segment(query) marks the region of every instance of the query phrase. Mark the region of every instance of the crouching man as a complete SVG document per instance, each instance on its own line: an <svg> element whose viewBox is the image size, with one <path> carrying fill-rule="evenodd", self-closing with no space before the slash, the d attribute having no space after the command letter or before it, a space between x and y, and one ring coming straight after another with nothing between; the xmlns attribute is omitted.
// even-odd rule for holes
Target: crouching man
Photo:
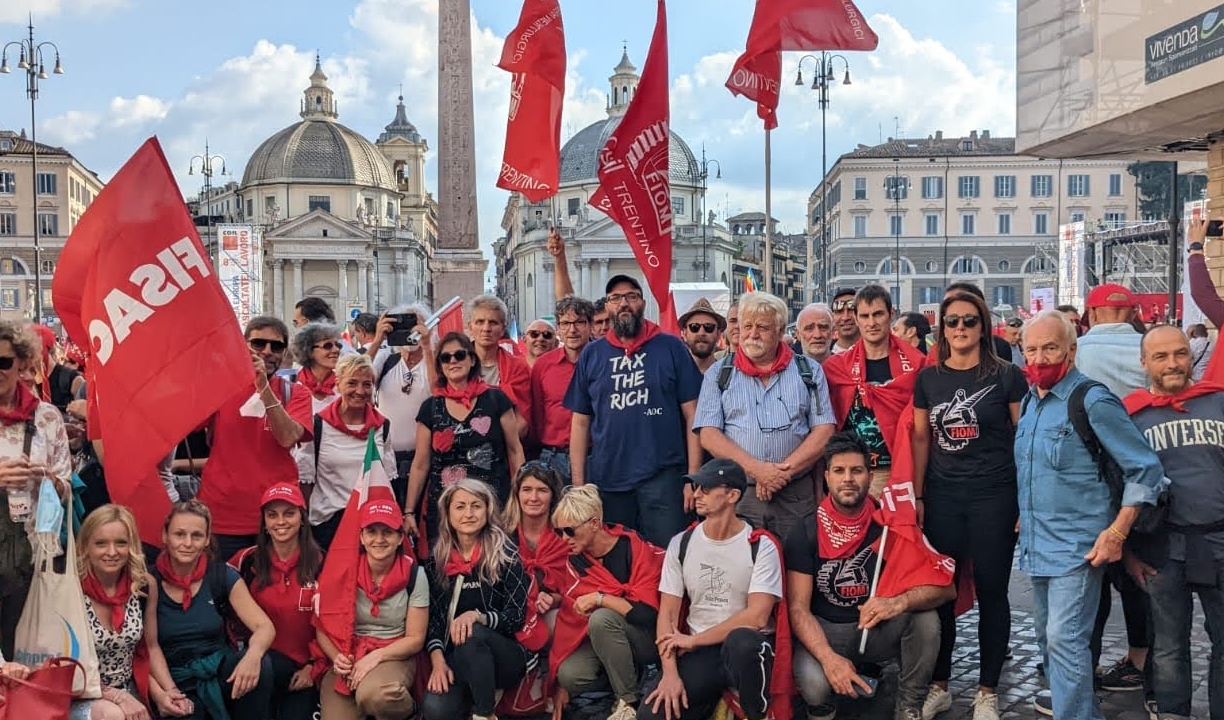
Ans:
<svg viewBox="0 0 1224 720"><path fill-rule="evenodd" d="M792 634L795 640L794 661L795 680L807 705L809 720L830 720L836 713L834 694L850 697L873 694L875 688L856 671L856 663L880 663L899 658L899 690L895 710L896 720L918 720L935 664L941 627L935 608L955 597L952 560L931 550L915 524L891 524L869 493L871 482L868 447L853 433L838 433L829 440L824 453L828 494L818 507L787 540L785 558L788 569L788 600ZM885 562L874 598L871 587L883 537ZM882 497L886 507L896 507L896 503L891 486ZM863 629L869 630L865 654L858 653Z"/></svg>
<svg viewBox="0 0 1224 720"><path fill-rule="evenodd" d="M784 598L784 576L779 543L770 533L752 527L736 516L736 506L749 485L743 468L730 459L714 459L684 480L693 486L696 511L704 520L672 539L666 552L660 585L660 608L656 636L663 671L637 712L638 720L702 720L709 717L726 691L733 690L743 711L735 715L750 720L765 720L772 704L789 704L793 686ZM683 606L687 606L687 620L680 620ZM781 607L780 625L776 616Z"/></svg>

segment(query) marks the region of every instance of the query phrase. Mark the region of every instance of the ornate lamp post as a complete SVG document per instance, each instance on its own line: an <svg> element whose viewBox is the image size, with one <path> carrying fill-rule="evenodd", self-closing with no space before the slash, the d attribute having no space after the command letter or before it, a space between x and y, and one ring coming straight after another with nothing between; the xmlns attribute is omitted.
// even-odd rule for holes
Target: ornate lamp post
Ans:
<svg viewBox="0 0 1224 720"><path fill-rule="evenodd" d="M224 176L228 175L224 157L210 153L207 138L203 155L196 155L191 158L189 165L189 175L194 175L198 166L204 178L204 198L202 204L202 208L206 217L206 226L207 246L211 249L215 244L212 231L211 195L212 185L212 178L215 172L215 164L220 163L219 175ZM215 249L217 266L220 267L220 247Z"/></svg>
<svg viewBox="0 0 1224 720"><path fill-rule="evenodd" d="M716 165L716 179L721 179L721 165L716 159L707 159L703 142L702 149L702 157L700 167L700 175L702 191L701 199L702 203L701 219L702 235L702 281L708 280L707 230L708 220L706 213L706 195L709 164Z"/></svg>

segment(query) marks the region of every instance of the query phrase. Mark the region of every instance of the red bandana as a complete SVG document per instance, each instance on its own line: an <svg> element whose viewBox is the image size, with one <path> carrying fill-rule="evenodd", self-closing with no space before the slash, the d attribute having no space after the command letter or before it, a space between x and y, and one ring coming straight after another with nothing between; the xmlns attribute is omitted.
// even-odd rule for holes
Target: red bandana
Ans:
<svg viewBox="0 0 1224 720"><path fill-rule="evenodd" d="M1224 386L1210 381L1201 381L1191 385L1176 395L1156 395L1145 389L1138 389L1127 396L1124 401L1128 414L1132 415L1149 407L1170 407L1179 412L1188 412L1184 403L1194 398L1217 392L1224 392Z"/></svg>
<svg viewBox="0 0 1224 720"><path fill-rule="evenodd" d="M470 380L464 388L458 390L448 383L434 388L434 395L457 401L469 410L477 397L490 387L480 378L474 380Z"/></svg>
<svg viewBox="0 0 1224 720"><path fill-rule="evenodd" d="M889 340L890 346L888 357L892 380L882 386L867 383L866 372L865 345L862 339L847 352L830 357L823 366L829 387L830 397L839 428L844 424L857 396L862 398L863 405L871 409L879 423L881 432L893 459L901 454L896 447L898 420L913 397L914 387L918 372L926 363L925 357L915 348L890 333Z"/></svg>
<svg viewBox="0 0 1224 720"><path fill-rule="evenodd" d="M38 397L34 395L27 385L22 382L17 382L14 399L14 406L12 410L0 409L0 423L7 425L27 422L34 419L36 409L39 403Z"/></svg>
<svg viewBox="0 0 1224 720"><path fill-rule="evenodd" d="M409 583L410 573L412 569L412 561L402 553L393 563L379 585L374 585L368 557L358 560L357 585L372 603L370 612L373 617L379 617L379 606L380 602L406 589Z"/></svg>
<svg viewBox="0 0 1224 720"><path fill-rule="evenodd" d="M789 365L793 359L794 353L792 349L787 343L779 342L777 355L772 365L768 368L762 369L755 365L745 354L742 349L734 353L734 367L741 372L750 377L757 378L776 375L783 372Z"/></svg>
<svg viewBox="0 0 1224 720"><path fill-rule="evenodd" d="M337 379L334 372L330 371L328 373L321 382L316 379L313 371L309 368L303 367L298 374L298 381L308 389L316 397L322 398L336 394L336 385Z"/></svg>
<svg viewBox="0 0 1224 720"><path fill-rule="evenodd" d="M284 594L290 593L294 573L300 561L300 548L298 548L285 560L281 560L274 549L269 551L270 566L274 573L270 578L271 586L279 587L279 593Z"/></svg>
<svg viewBox="0 0 1224 720"><path fill-rule="evenodd" d="M361 427L355 430L349 427L341 416L340 405L342 400L337 398L317 414L327 424L344 433L363 440L367 438L371 429L381 428L386 420L374 407L372 403L367 403Z"/></svg>
<svg viewBox="0 0 1224 720"><path fill-rule="evenodd" d="M163 582L182 591L181 607L185 611L190 609L192 598L191 588L193 584L200 581L204 578L208 563L206 556L201 555L195 567L188 576L181 576L175 573L171 565L168 551L164 551L157 557L156 568Z"/></svg>
<svg viewBox="0 0 1224 720"><path fill-rule="evenodd" d="M126 605L132 593L132 585L130 576L126 569L120 575L114 595L107 595L102 585L92 572L88 572L81 580L82 590L95 604L107 606L111 609L111 622L112 630L116 633L120 633L123 628L126 611Z"/></svg>
<svg viewBox="0 0 1224 720"><path fill-rule="evenodd" d="M609 343L624 350L626 356L636 353L650 340L663 333L661 327L649 320L643 319L641 332L635 338L622 339L617 336L614 330L610 327L605 336Z"/></svg>
<svg viewBox="0 0 1224 720"><path fill-rule="evenodd" d="M534 548L530 546L520 524L517 535L519 553L524 569L529 575L542 578L542 591L559 592L565 588L568 571L569 548L567 544L553 532L551 526L545 528Z"/></svg>
<svg viewBox="0 0 1224 720"><path fill-rule="evenodd" d="M447 577L451 577L461 574L470 577L479 561L481 553L481 547L478 543L473 549L472 555L470 560L464 560L457 546L452 547L449 558L444 567L444 573Z"/></svg>
<svg viewBox="0 0 1224 720"><path fill-rule="evenodd" d="M857 515L849 518L836 508L830 496L826 496L817 509L817 540L820 557L827 559L845 559L859 549L872 523L872 517L876 504L872 501L865 502Z"/></svg>

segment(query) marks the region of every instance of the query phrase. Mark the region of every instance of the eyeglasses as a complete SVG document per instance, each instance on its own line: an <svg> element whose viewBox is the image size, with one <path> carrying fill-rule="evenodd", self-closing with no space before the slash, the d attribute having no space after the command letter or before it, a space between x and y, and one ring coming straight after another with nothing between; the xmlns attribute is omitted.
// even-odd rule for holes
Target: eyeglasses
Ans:
<svg viewBox="0 0 1224 720"><path fill-rule="evenodd" d="M577 529L586 523L590 522L591 518L588 519L576 524L575 526L555 527L554 531L558 537L562 537L562 536L571 538L575 537Z"/></svg>
<svg viewBox="0 0 1224 720"><path fill-rule="evenodd" d="M588 325L590 321L583 319L571 321L559 321L557 324L559 329L563 329Z"/></svg>
<svg viewBox="0 0 1224 720"><path fill-rule="evenodd" d="M12 369L16 360L16 356L0 356L0 370L6 371Z"/></svg>
<svg viewBox="0 0 1224 720"><path fill-rule="evenodd" d="M328 352L342 348L341 344L330 340L313 346L314 349L321 349Z"/></svg>
<svg viewBox="0 0 1224 720"><path fill-rule="evenodd" d="M612 306L618 305L623 301L627 301L631 303L636 303L642 301L643 297L642 292L632 291L621 294L609 294L606 298L606 304Z"/></svg>
<svg viewBox="0 0 1224 720"><path fill-rule="evenodd" d="M442 364L449 364L453 362L464 362L468 359L470 355L468 351L464 349L460 349L451 353L445 352L439 353L438 358Z"/></svg>
<svg viewBox="0 0 1224 720"><path fill-rule="evenodd" d="M262 351L266 348L270 347L273 353L278 353L282 352L287 348L287 343L283 341L258 338L253 338L248 340L248 344L257 351Z"/></svg>
<svg viewBox="0 0 1224 720"><path fill-rule="evenodd" d="M849 310L853 310L854 306L854 299L838 301L832 302L831 308L833 312L839 312Z"/></svg>
<svg viewBox="0 0 1224 720"><path fill-rule="evenodd" d="M408 370L401 388L402 393L409 394L413 387L415 379L415 375L412 370Z"/></svg>
<svg viewBox="0 0 1224 720"><path fill-rule="evenodd" d="M1007 321L1006 324L1009 327L1017 328L1022 327L1024 323L1023 319L1019 318L1014 318Z"/></svg>
<svg viewBox="0 0 1224 720"><path fill-rule="evenodd" d="M967 315L963 316L955 315L948 315L943 318L942 324L951 329L957 329L962 323L967 330L978 326L980 319L978 315Z"/></svg>
<svg viewBox="0 0 1224 720"><path fill-rule="evenodd" d="M705 332L703 333L712 334L717 330L717 323L689 323L686 328L692 333Z"/></svg>
<svg viewBox="0 0 1224 720"><path fill-rule="evenodd" d="M535 339L542 337L546 340L552 340L555 334L551 331L529 330L527 333L530 338Z"/></svg>

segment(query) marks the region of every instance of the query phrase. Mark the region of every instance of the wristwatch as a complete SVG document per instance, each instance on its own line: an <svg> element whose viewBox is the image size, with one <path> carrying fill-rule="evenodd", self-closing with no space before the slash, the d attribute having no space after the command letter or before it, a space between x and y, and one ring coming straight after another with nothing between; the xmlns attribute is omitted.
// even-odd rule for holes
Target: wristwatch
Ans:
<svg viewBox="0 0 1224 720"><path fill-rule="evenodd" d="M1188 244L1188 251L1202 251L1204 248L1203 242L1196 241Z"/></svg>

